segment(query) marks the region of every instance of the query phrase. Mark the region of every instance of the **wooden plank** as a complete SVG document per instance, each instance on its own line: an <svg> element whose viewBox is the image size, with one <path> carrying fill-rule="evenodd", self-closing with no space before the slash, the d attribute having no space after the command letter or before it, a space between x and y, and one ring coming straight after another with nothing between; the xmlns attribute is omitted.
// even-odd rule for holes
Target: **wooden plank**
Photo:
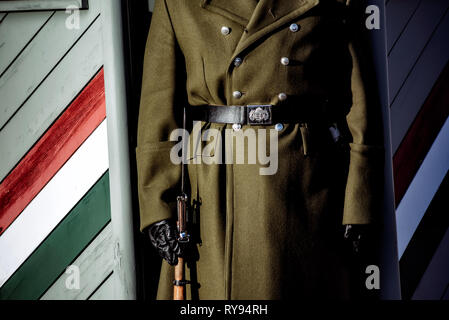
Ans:
<svg viewBox="0 0 449 320"><path fill-rule="evenodd" d="M13 1L0 1L0 11L6 12L25 11L31 11L54 10L66 10L67 7L72 6L81 9L88 9L88 0L15 0Z"/></svg>
<svg viewBox="0 0 449 320"><path fill-rule="evenodd" d="M89 299L90 300L114 300L114 278L115 274L113 272L106 280L95 292Z"/></svg>
<svg viewBox="0 0 449 320"><path fill-rule="evenodd" d="M449 60L449 41L446 40L449 38L449 14L446 14L444 19L435 33L430 40L425 50L414 67L394 102L391 106L391 118L392 148L394 154L416 116L432 89L439 76Z"/></svg>
<svg viewBox="0 0 449 320"><path fill-rule="evenodd" d="M113 240L111 223L109 223L84 251L69 265L78 267L80 272L80 285L79 289L68 289L66 286L66 281L69 275L64 272L56 281L45 293L40 299L45 300L86 300L108 276L112 272L114 260L113 255Z"/></svg>
<svg viewBox="0 0 449 320"><path fill-rule="evenodd" d="M432 1L422 1L417 10L408 24L405 30L396 44L394 49L390 52L388 61L389 65L389 81L390 103L393 101L410 72L416 62L425 48L435 29L439 24L446 11L449 6L448 0L434 0Z"/></svg>
<svg viewBox="0 0 449 320"><path fill-rule="evenodd" d="M0 251L2 255L0 262L0 287L9 278L71 210L84 196L85 194L108 169L108 155L106 119L82 145L25 209L8 229L0 236Z"/></svg>
<svg viewBox="0 0 449 320"><path fill-rule="evenodd" d="M389 53L392 48L407 25L407 24L415 12L419 5L422 0L409 0L405 1L401 0L392 0L387 2L386 9L387 43L387 49Z"/></svg>
<svg viewBox="0 0 449 320"><path fill-rule="evenodd" d="M0 144L2 148L0 155L0 182L7 175L54 121L80 92L93 76L97 73L103 62L101 38L101 21L97 20L74 47L69 52L37 90L0 132Z"/></svg>
<svg viewBox="0 0 449 320"><path fill-rule="evenodd" d="M0 76L4 73L7 68L40 30L53 14L53 12L34 12L30 13L17 13L9 14L0 25Z"/></svg>
<svg viewBox="0 0 449 320"><path fill-rule="evenodd" d="M400 260L401 288L403 299L408 300L411 298L438 248L449 226L449 204L447 200L449 196L449 173L444 179L426 211L425 214Z"/></svg>
<svg viewBox="0 0 449 320"><path fill-rule="evenodd" d="M393 158L395 193L395 204L399 203L422 162L448 116L449 116L449 64L447 64L434 87L400 145Z"/></svg>
<svg viewBox="0 0 449 320"><path fill-rule="evenodd" d="M397 231L399 257L401 257L419 224L433 198L441 184L449 169L449 117L439 133L432 146L401 201L398 206L396 211Z"/></svg>
<svg viewBox="0 0 449 320"><path fill-rule="evenodd" d="M427 268L425 273L420 282L412 298L414 300L438 300L444 297L449 281L449 229L448 229L431 262Z"/></svg>
<svg viewBox="0 0 449 320"><path fill-rule="evenodd" d="M21 300L38 299L46 290L75 258L79 254L110 220L109 176L106 172L94 186L73 209L61 223L36 250L14 274L0 289L0 300Z"/></svg>
<svg viewBox="0 0 449 320"><path fill-rule="evenodd" d="M122 12L123 4L116 1L107 3L103 1L102 14L102 25L104 29L103 38L103 44L105 60L105 89L107 109L108 126L113 129L108 136L111 176L111 217L114 235L117 246L117 253L120 257L120 263L115 265L114 270L115 276L115 300L136 300L136 291L134 235L133 221L134 221L132 198L132 189L130 173L129 141L130 137L128 125L123 119L127 119L128 96L125 63L126 59L124 41L123 25L116 22L123 21L124 12Z"/></svg>
<svg viewBox="0 0 449 320"><path fill-rule="evenodd" d="M0 128L3 128L5 124L23 104L67 53L70 49L82 36L99 15L100 9L99 0L94 0L89 10L80 12L80 29L68 29L65 24L68 16L65 12L57 12L52 17L11 66L0 78L0 100L2 103L0 106Z"/></svg>
<svg viewBox="0 0 449 320"><path fill-rule="evenodd" d="M106 117L103 72L102 70L89 84L29 152L0 185L0 236L23 210L81 145Z"/></svg>

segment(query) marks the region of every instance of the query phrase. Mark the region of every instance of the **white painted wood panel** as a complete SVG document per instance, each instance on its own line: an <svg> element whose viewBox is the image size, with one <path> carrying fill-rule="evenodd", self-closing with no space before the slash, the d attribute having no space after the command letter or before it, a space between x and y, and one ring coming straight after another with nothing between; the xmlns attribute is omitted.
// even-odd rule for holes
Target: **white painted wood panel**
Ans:
<svg viewBox="0 0 449 320"><path fill-rule="evenodd" d="M0 152L0 181L8 174L54 121L64 110L102 66L103 62L101 31L101 21L97 20L74 47L68 53L38 89L0 132L0 144L2 152Z"/></svg>
<svg viewBox="0 0 449 320"><path fill-rule="evenodd" d="M64 12L58 12L51 18L37 35L8 69L0 79L0 129L11 118L16 111L34 91L48 75L85 31L98 16L100 11L100 0L91 0L91 5L89 10L80 11L80 29L68 29L66 26L66 20L69 16Z"/></svg>
<svg viewBox="0 0 449 320"><path fill-rule="evenodd" d="M107 127L105 119L101 124L32 201L5 232L0 236L0 250L1 254L0 265L0 288L15 271L69 212L107 170L109 166L108 157Z"/></svg>
<svg viewBox="0 0 449 320"><path fill-rule="evenodd" d="M83 0L15 0L13 1L0 1L0 11L24 11L47 10L51 10L55 9L64 10L69 6L74 6L77 8L82 8Z"/></svg>
<svg viewBox="0 0 449 320"><path fill-rule="evenodd" d="M431 1L423 1L418 8L394 48L389 55L388 59L389 67L389 81L390 103L392 102L406 79L410 71L422 52L425 48L426 44L437 26L449 5L449 1L445 0L433 0Z"/></svg>
<svg viewBox="0 0 449 320"><path fill-rule="evenodd" d="M13 13L8 15L0 25L0 76L5 70L24 48L33 37L50 17L54 12L31 12L29 13Z"/></svg>
<svg viewBox="0 0 449 320"><path fill-rule="evenodd" d="M114 279L115 274L113 273L97 290L89 299L90 300L114 300Z"/></svg>
<svg viewBox="0 0 449 320"><path fill-rule="evenodd" d="M423 0L390 0L386 6L387 40L387 47L388 53L405 27L407 23L415 11L418 5Z"/></svg>
<svg viewBox="0 0 449 320"><path fill-rule="evenodd" d="M392 149L395 153L399 145L426 99L431 91L441 72L449 60L449 14L446 14L443 21L429 42L425 50L419 59L397 97L391 106L391 117Z"/></svg>
<svg viewBox="0 0 449 320"><path fill-rule="evenodd" d="M109 223L82 253L70 264L79 268L80 272L80 289L67 289L66 285L66 281L69 275L64 272L49 289L45 293L41 298L43 300L86 300L97 288L101 283L113 270L113 241L111 224Z"/></svg>
<svg viewBox="0 0 449 320"><path fill-rule="evenodd" d="M419 224L435 194L449 169L449 117L443 126L415 176L398 206L396 210L397 228L398 246L399 258L401 257Z"/></svg>

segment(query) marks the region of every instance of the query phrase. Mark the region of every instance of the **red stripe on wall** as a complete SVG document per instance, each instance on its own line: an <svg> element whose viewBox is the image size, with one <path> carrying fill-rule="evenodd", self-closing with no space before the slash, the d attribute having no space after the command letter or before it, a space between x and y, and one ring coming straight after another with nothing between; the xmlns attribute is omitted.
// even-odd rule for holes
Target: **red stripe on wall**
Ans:
<svg viewBox="0 0 449 320"><path fill-rule="evenodd" d="M400 145L393 158L393 167L396 208L402 198L437 136L449 114L449 63L441 73L437 81Z"/></svg>
<svg viewBox="0 0 449 320"><path fill-rule="evenodd" d="M104 73L102 68L98 73L83 90L12 171L3 181L0 185L0 235L4 232L63 165L106 117L104 86Z"/></svg>

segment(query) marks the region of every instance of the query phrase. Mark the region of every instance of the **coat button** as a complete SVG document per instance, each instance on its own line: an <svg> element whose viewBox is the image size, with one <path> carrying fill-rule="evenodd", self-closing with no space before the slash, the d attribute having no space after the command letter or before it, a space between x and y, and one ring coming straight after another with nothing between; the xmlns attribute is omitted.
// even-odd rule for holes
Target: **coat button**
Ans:
<svg viewBox="0 0 449 320"><path fill-rule="evenodd" d="M289 65L290 61L289 62L289 58L285 57L282 57L280 61L281 61L281 64L285 66Z"/></svg>
<svg viewBox="0 0 449 320"><path fill-rule="evenodd" d="M287 98L287 94L283 93L279 93L278 97L280 101L285 101Z"/></svg>
<svg viewBox="0 0 449 320"><path fill-rule="evenodd" d="M230 34L231 31L229 27L225 26L224 25L221 29L221 33L224 35L226 35Z"/></svg>
<svg viewBox="0 0 449 320"><path fill-rule="evenodd" d="M237 57L238 58L235 58L234 62L234 66L237 67L238 67L242 64L243 60L241 58Z"/></svg>
<svg viewBox="0 0 449 320"><path fill-rule="evenodd" d="M240 99L242 97L242 93L239 91L234 91L233 93L233 97L237 99Z"/></svg>
<svg viewBox="0 0 449 320"><path fill-rule="evenodd" d="M234 131L238 131L241 130L242 126L241 124L236 123L232 125L232 127Z"/></svg>
<svg viewBox="0 0 449 320"><path fill-rule="evenodd" d="M291 24L289 28L291 32L297 32L299 30L299 26L295 23Z"/></svg>
<svg viewBox="0 0 449 320"><path fill-rule="evenodd" d="M279 123L278 122L275 126L275 129L276 131L280 131L284 128L283 124Z"/></svg>

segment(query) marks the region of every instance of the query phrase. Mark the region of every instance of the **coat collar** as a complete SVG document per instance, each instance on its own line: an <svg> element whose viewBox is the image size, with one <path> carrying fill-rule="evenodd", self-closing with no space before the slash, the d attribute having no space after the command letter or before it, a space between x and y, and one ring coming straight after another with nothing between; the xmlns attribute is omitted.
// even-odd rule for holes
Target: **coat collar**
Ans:
<svg viewBox="0 0 449 320"><path fill-rule="evenodd" d="M256 30L282 19L286 17L294 16L298 16L315 6L321 1L319 0L235 0L200 0L201 4L201 7L226 17L246 27L250 30Z"/></svg>
<svg viewBox="0 0 449 320"><path fill-rule="evenodd" d="M317 5L321 0L248 0L244 1L240 0L201 0L201 5L203 8L224 16L242 25L247 30L243 34L236 49L236 55L253 43L270 32L288 22L298 17Z"/></svg>
<svg viewBox="0 0 449 320"><path fill-rule="evenodd" d="M201 7L202 7L210 11L221 15L245 27L248 23L259 1L257 0L201 0Z"/></svg>

